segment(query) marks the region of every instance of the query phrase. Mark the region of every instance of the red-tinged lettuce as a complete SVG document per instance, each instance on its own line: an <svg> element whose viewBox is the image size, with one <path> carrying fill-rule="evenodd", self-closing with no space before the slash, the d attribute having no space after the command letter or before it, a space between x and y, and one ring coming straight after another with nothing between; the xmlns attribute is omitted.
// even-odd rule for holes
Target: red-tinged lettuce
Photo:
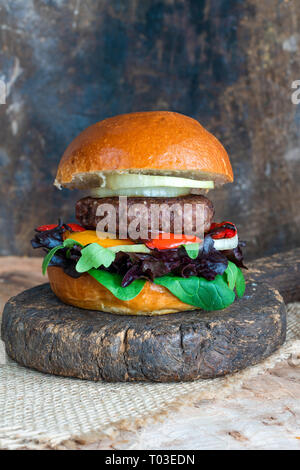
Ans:
<svg viewBox="0 0 300 470"><path fill-rule="evenodd" d="M226 269L228 264L228 260L221 252L214 249L213 242L210 236L206 236L204 242L202 250L200 250L198 255L194 260L189 256L184 247L167 250L159 250L157 249L151 250L151 254L132 254L118 253L114 263L107 269L111 272L116 272L122 275L123 279L122 284L123 287L127 286L136 279L144 278L153 282L155 278L163 276L170 273L184 278L188 278L192 276L202 277L208 280L213 280L218 274L222 275Z"/></svg>
<svg viewBox="0 0 300 470"><path fill-rule="evenodd" d="M237 247L231 250L227 250L223 251L223 253L227 258L229 261L233 262L237 266L241 268L248 269L244 264L243 261L244 260L243 255L242 249L246 244L247 243L240 241Z"/></svg>
<svg viewBox="0 0 300 470"><path fill-rule="evenodd" d="M117 253L114 260L109 266L99 268L114 274L120 275L122 279L122 287L127 287L134 281L138 279L145 279L153 282L156 278L171 274L185 279L192 277L201 277L209 281L214 280L217 275L223 275L228 265L228 260L232 261L236 266L243 267L243 256L240 246L235 249L221 252L214 249L214 244L210 235L206 235L203 246L196 257L193 254L192 258L184 246L178 248L166 250L151 249L151 254L135 253L127 253L121 252ZM72 231L68 225L59 222L59 226L51 230L41 232L37 231L34 238L31 243L34 248L44 248L47 254L52 250L54 250L47 266L58 266L62 268L64 272L72 277L78 277L82 274L76 270L76 266L82 255L81 253L82 247L75 245L68 248L63 246L63 235L66 230ZM57 250L53 249L59 246L62 247Z"/></svg>
<svg viewBox="0 0 300 470"><path fill-rule="evenodd" d="M50 250L57 246L62 244L63 240L63 234L67 231L72 232L71 228L60 220L59 219L58 226L50 230L38 231L40 230L35 229L35 235L31 242L33 248L45 248Z"/></svg>
<svg viewBox="0 0 300 470"><path fill-rule="evenodd" d="M33 248L43 248L46 253L46 258L51 251L53 250L51 258L48 263L44 261L45 270L49 266L54 266L61 267L65 273L74 278L80 277L81 273L78 273L75 268L77 263L81 256L81 248L79 244L71 247L62 247L64 242L63 235L66 231L72 232L72 229L68 225L64 224L59 220L58 226L50 230L41 231L35 230L36 232L34 237L31 242Z"/></svg>

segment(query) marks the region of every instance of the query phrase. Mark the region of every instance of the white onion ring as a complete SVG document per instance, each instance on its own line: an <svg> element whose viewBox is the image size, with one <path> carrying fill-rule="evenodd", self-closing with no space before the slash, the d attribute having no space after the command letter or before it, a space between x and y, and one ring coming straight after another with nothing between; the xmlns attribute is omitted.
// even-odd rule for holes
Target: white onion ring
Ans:
<svg viewBox="0 0 300 470"><path fill-rule="evenodd" d="M195 188L214 189L214 182L210 180L197 180L185 178L178 177L164 176L148 175L138 174L113 174L106 176L105 187L111 189L116 190L125 188L152 187L166 187L189 188Z"/></svg>
<svg viewBox="0 0 300 470"><path fill-rule="evenodd" d="M99 198L123 196L134 197L178 197L187 195L191 193L191 188L164 187L139 187L135 188L121 188L116 190L108 188L94 188L90 189L90 193L91 197Z"/></svg>
<svg viewBox="0 0 300 470"><path fill-rule="evenodd" d="M217 239L213 239L214 243L214 248L219 251L228 250L236 248L238 245L238 237L237 233L234 237L230 238Z"/></svg>

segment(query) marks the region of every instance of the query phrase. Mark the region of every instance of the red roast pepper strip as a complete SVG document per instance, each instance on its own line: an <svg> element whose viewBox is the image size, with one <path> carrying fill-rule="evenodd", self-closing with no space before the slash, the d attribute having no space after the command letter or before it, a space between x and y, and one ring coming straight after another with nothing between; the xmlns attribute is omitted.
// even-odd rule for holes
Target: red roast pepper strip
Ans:
<svg viewBox="0 0 300 470"><path fill-rule="evenodd" d="M208 232L214 240L215 239L231 238L233 237L237 234L237 230L234 224L230 222L224 221L223 222L216 224L218 223L212 223L209 232Z"/></svg>
<svg viewBox="0 0 300 470"><path fill-rule="evenodd" d="M50 224L48 225L43 225L37 228L36 230L40 232L51 230L58 227L58 225L56 224ZM65 224L69 227L70 227L73 232L81 232L87 230L80 225L73 223L69 224Z"/></svg>
<svg viewBox="0 0 300 470"><path fill-rule="evenodd" d="M194 243L201 243L202 240L199 237L187 235L176 235L176 239L174 234L170 233L159 234L159 236L165 235L163 236L167 238L160 238L150 240L145 242L146 246L151 249L157 249L162 250L176 248L182 245Z"/></svg>

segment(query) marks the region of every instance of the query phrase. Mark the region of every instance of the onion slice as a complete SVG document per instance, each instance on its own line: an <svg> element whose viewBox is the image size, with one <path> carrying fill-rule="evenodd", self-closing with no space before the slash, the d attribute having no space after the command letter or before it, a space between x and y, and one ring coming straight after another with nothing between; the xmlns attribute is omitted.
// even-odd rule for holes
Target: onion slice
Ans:
<svg viewBox="0 0 300 470"><path fill-rule="evenodd" d="M138 187L136 188L121 188L116 190L107 188L92 188L90 191L90 195L95 198L116 197L120 196L124 196L133 197L133 196L140 197L178 197L187 195L191 193L191 188L162 187Z"/></svg>
<svg viewBox="0 0 300 470"><path fill-rule="evenodd" d="M229 238L217 239L213 239L214 243L214 248L219 251L228 250L236 248L238 245L238 236L237 234L233 237Z"/></svg>
<svg viewBox="0 0 300 470"><path fill-rule="evenodd" d="M142 244L137 244L133 245L121 245L107 248L111 251L115 253L122 251L122 252L141 253L150 253L151 251L146 245Z"/></svg>
<svg viewBox="0 0 300 470"><path fill-rule="evenodd" d="M117 190L125 188L154 187L166 187L189 188L195 188L214 189L214 181L209 181L203 180L203 181L185 178L178 177L162 176L151 175L133 174L113 174L107 176L105 182L105 187L110 189Z"/></svg>
<svg viewBox="0 0 300 470"><path fill-rule="evenodd" d="M137 244L133 245L121 245L107 248L115 253L120 251L124 252L143 253L151 253L151 251L146 245L142 244ZM214 240L214 248L219 251L234 249L238 246L238 235L233 236L235 237L230 238L218 239ZM193 243L188 245L192 248Z"/></svg>

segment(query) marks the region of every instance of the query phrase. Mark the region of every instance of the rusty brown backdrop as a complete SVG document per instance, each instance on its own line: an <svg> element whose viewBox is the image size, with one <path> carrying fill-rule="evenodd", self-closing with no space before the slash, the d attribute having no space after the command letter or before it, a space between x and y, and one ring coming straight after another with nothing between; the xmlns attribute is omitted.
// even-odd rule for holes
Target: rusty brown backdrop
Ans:
<svg viewBox="0 0 300 470"><path fill-rule="evenodd" d="M33 254L29 242L34 226L55 222L60 214L67 222L74 219L74 202L81 194L56 190L52 185L59 159L68 143L86 126L111 115L140 110L174 110L194 117L220 138L229 152L235 173L235 183L210 194L217 208L218 218L236 222L242 239L248 242L247 254L249 258L288 249L299 244L300 170L300 106L291 103L292 82L300 79L300 0L139 0L0 0L0 78L7 84L7 102L0 107L0 254Z"/></svg>

